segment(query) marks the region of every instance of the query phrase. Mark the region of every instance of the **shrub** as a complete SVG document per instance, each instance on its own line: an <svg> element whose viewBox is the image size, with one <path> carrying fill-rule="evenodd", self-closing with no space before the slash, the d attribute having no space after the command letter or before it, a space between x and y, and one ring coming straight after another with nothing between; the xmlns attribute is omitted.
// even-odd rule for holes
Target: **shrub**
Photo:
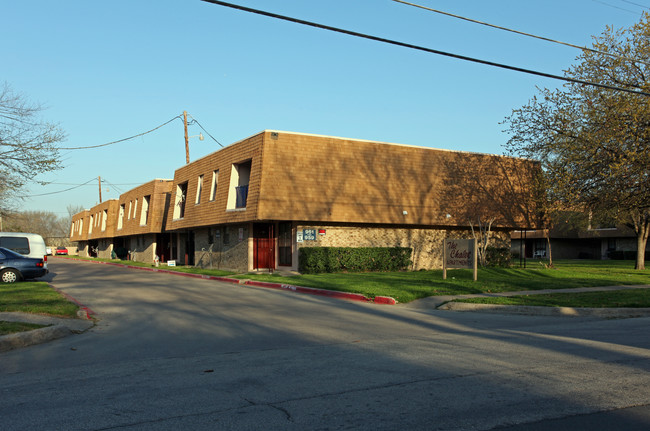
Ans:
<svg viewBox="0 0 650 431"><path fill-rule="evenodd" d="M411 263L410 258L413 249L397 247L388 248L376 247L361 248L343 247L305 247L300 249L299 262L299 272L306 273L339 272L344 271L354 272L367 271L398 271L407 269Z"/></svg>
<svg viewBox="0 0 650 431"><path fill-rule="evenodd" d="M486 252L486 267L510 267L513 256L509 248L505 247L487 247Z"/></svg>

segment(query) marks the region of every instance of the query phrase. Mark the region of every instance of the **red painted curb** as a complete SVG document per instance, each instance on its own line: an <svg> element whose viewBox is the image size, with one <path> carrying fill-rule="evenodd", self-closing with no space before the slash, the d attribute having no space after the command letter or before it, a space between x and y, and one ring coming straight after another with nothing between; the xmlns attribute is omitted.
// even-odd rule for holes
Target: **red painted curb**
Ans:
<svg viewBox="0 0 650 431"><path fill-rule="evenodd" d="M53 289L65 297L65 298L79 306L81 311L85 314L87 320L89 320L93 318L91 316L96 314L96 313L86 306L81 303L73 297L70 295L57 288L52 284L48 282L48 285Z"/></svg>
<svg viewBox="0 0 650 431"><path fill-rule="evenodd" d="M373 302L377 304L392 305L396 305L397 301L394 298L390 297L380 296L376 296Z"/></svg>
<svg viewBox="0 0 650 431"><path fill-rule="evenodd" d="M327 290L307 287L289 285L285 284L266 282L251 280L246 280L242 284L260 287L294 291L300 293L316 295L363 302L370 302L370 299L360 294Z"/></svg>

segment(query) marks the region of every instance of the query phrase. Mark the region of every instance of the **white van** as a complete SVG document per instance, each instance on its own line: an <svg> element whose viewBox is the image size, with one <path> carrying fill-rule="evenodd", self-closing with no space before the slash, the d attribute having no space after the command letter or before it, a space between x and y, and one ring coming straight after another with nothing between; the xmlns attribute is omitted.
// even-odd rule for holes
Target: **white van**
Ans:
<svg viewBox="0 0 650 431"><path fill-rule="evenodd" d="M31 233L5 232L0 232L0 246L14 251L27 257L30 257L44 259L46 269L47 267L47 255L45 242L41 236L37 234Z"/></svg>

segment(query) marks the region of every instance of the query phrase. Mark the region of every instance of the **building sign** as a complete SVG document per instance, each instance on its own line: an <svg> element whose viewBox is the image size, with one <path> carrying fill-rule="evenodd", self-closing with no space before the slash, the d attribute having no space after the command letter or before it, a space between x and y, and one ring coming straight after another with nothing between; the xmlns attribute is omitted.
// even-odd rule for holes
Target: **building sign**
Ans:
<svg viewBox="0 0 650 431"><path fill-rule="evenodd" d="M304 229L303 232L303 240L306 241L315 241L316 239L316 230L314 229Z"/></svg>
<svg viewBox="0 0 650 431"><path fill-rule="evenodd" d="M302 243L304 241L303 238L303 231L297 229L296 232L296 242L298 243Z"/></svg>
<svg viewBox="0 0 650 431"><path fill-rule="evenodd" d="M324 235L322 236L326 235L326 230L324 229L319 229L318 232L319 235Z"/></svg>
<svg viewBox="0 0 650 431"><path fill-rule="evenodd" d="M447 269L474 269L474 280L477 280L477 243L476 239L445 239L443 245L443 279L446 279L446 273Z"/></svg>

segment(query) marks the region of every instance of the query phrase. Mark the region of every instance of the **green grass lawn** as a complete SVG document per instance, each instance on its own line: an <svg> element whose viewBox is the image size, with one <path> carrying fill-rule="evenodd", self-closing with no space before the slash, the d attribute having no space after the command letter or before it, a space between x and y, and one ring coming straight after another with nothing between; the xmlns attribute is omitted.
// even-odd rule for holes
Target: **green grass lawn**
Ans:
<svg viewBox="0 0 650 431"><path fill-rule="evenodd" d="M437 295L450 295L529 290L638 284L650 284L650 271L634 271L634 263L629 261L567 261L555 262L556 269L547 269L538 263L528 262L527 268L479 268L477 282L472 281L472 270L449 270L447 280L442 280L442 270L429 271L382 273L346 273L303 275L285 277L275 274L241 275L237 277L319 288L360 293L370 297L379 296L390 296L401 302L409 302L416 299Z"/></svg>
<svg viewBox="0 0 650 431"><path fill-rule="evenodd" d="M59 317L75 317L79 307L75 304L69 301L62 295L54 290L45 282L20 282L9 284L0 284L0 312L21 312L51 315Z"/></svg>
<svg viewBox="0 0 650 431"><path fill-rule="evenodd" d="M456 302L464 302L484 304L518 305L529 306L572 307L603 308L615 307L628 308L650 308L650 289L631 289L629 290L622 290L602 292L572 293L563 294L561 293L551 294L504 297L474 298L459 300Z"/></svg>
<svg viewBox="0 0 650 431"><path fill-rule="evenodd" d="M0 321L0 336L14 333L28 331L41 328L47 325L31 324L33 323L12 322Z"/></svg>

